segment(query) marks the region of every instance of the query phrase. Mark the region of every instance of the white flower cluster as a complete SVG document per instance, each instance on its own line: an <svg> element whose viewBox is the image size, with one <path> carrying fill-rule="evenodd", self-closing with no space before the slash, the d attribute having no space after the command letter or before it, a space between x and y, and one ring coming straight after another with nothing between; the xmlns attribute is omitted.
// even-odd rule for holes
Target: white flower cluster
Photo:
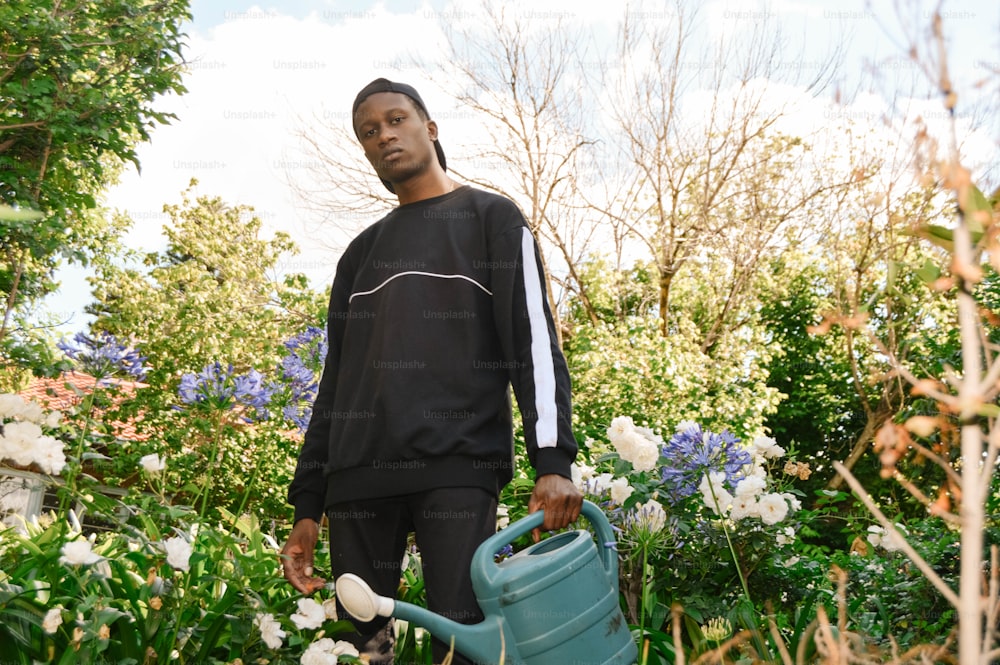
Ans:
<svg viewBox="0 0 1000 665"><path fill-rule="evenodd" d="M335 599L329 598L321 604L310 598L298 599L298 611L290 616L291 621L300 630L321 628L326 620L337 621ZM349 643L345 641L334 642L330 639L320 639L310 645L301 658L302 665L321 665L337 663L339 655L358 656L358 651ZM258 613L252 623L259 629L262 639L269 648L276 649L281 648L283 638L287 635L274 615L269 613Z"/></svg>
<svg viewBox="0 0 1000 665"><path fill-rule="evenodd" d="M266 645L272 649L277 649L281 647L283 638L286 636L286 632L282 629L280 623L275 618L273 614L267 613L258 613L253 620L254 625L260 630L261 636Z"/></svg>
<svg viewBox="0 0 1000 665"><path fill-rule="evenodd" d="M626 520L631 523L652 533L659 531L666 525L667 515L661 504L655 498L651 498L645 503L636 505L629 514Z"/></svg>
<svg viewBox="0 0 1000 665"><path fill-rule="evenodd" d="M595 474L595 467L580 463L574 463L571 467L572 479L577 488L582 492L595 496L600 495L609 490L612 502L617 505L623 505L625 501L632 494L633 489L629 484L627 478L623 477L615 478L612 473Z"/></svg>
<svg viewBox="0 0 1000 665"><path fill-rule="evenodd" d="M189 571L189 561L193 551L192 546L184 537L169 537L164 541L163 546L166 553L166 557L167 563L177 570Z"/></svg>
<svg viewBox="0 0 1000 665"><path fill-rule="evenodd" d="M337 665L340 655L359 657L359 652L353 645L346 641L335 641L329 638L322 638L311 644L303 654L301 660L301 665Z"/></svg>
<svg viewBox="0 0 1000 665"><path fill-rule="evenodd" d="M291 615L291 620L299 630L308 629L319 629L327 619L327 614L323 605L310 598L303 598L298 600L298 612Z"/></svg>
<svg viewBox="0 0 1000 665"><path fill-rule="evenodd" d="M802 505L792 493L774 493L764 492L767 488L767 473L764 465L766 461L784 456L785 452L774 440L768 437L758 437L752 444L750 450L753 456L753 462L743 473L741 479L737 481L733 493L728 492L724 484L726 477L723 472L712 472L704 477L699 487L705 505L717 515L727 516L735 522L747 518L759 518L764 524L773 525L785 519L789 512L800 509Z"/></svg>
<svg viewBox="0 0 1000 665"><path fill-rule="evenodd" d="M0 459L8 459L21 466L27 466L33 463L37 464L45 473L56 474L60 473L66 463L62 442L43 433L42 427L53 428L58 426L61 414L55 411L46 413L37 403L25 400L17 394L2 393L0 400Z"/></svg>
<svg viewBox="0 0 1000 665"><path fill-rule="evenodd" d="M62 546L61 551L60 563L74 566L91 565L102 560L102 557L92 550L95 536L93 533L88 540L81 538L67 542Z"/></svg>
<svg viewBox="0 0 1000 665"><path fill-rule="evenodd" d="M661 450L664 444L663 439L648 428L636 426L631 418L626 416L620 416L613 419L607 433L609 440L615 448L621 458L631 463L636 471L642 472L652 470L656 465L659 459Z"/></svg>

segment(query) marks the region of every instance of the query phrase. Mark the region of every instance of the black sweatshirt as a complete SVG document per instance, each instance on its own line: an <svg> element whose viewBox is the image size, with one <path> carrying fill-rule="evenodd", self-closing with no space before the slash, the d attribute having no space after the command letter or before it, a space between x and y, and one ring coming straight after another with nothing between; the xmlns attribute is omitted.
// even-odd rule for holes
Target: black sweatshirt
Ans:
<svg viewBox="0 0 1000 665"><path fill-rule="evenodd" d="M464 186L448 194L400 206L357 236L340 259L332 288L328 318L329 349L312 415L288 496L298 518L319 519L326 508L338 502L403 494L441 487L478 486L495 493L512 478L514 451L509 387L513 387L521 411L529 460L538 475L555 473L567 477L578 447L571 430L570 382L566 362L558 346L537 245L518 207L506 198Z"/></svg>

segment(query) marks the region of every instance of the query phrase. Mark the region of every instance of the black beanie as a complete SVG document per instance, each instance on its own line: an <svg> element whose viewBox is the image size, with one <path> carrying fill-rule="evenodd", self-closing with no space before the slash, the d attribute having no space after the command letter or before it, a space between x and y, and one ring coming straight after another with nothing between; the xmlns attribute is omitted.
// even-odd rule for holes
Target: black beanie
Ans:
<svg viewBox="0 0 1000 665"><path fill-rule="evenodd" d="M413 87L406 84L390 81L384 78L378 78L367 85L358 93L352 107L352 127L354 123L354 118L360 105L371 95L382 92L393 92L402 94L412 99L417 106L429 117L431 117L421 97ZM440 142L435 139L434 144L438 160L443 170L447 170L445 156ZM382 182L390 192L395 193L391 183L383 179Z"/></svg>

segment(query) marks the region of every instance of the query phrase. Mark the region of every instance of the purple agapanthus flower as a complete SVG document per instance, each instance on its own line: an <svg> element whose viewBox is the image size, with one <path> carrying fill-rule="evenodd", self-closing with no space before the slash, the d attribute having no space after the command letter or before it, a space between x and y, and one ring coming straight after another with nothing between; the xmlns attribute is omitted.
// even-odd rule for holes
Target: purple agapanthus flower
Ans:
<svg viewBox="0 0 1000 665"><path fill-rule="evenodd" d="M496 552L494 554L494 561L498 563L513 555L513 545L508 543Z"/></svg>
<svg viewBox="0 0 1000 665"><path fill-rule="evenodd" d="M752 457L749 451L739 445L739 439L726 430L721 433L704 432L698 424L691 424L678 430L661 451L667 460L662 469L662 480L675 499L682 499L695 493L706 474L710 472L724 472L727 484L734 488L745 466L752 464Z"/></svg>
<svg viewBox="0 0 1000 665"><path fill-rule="evenodd" d="M267 407L275 390L273 386L265 383L264 378L256 369L241 375L236 374L231 363L225 368L217 361L205 367L199 374L187 373L182 376L178 391L181 401L187 404L196 404L212 409L228 410L240 405L251 408L256 418L244 417L247 421L267 419L269 414Z"/></svg>
<svg viewBox="0 0 1000 665"><path fill-rule="evenodd" d="M287 402L282 409L283 415L301 431L305 431L311 418L312 406L318 387L317 376L325 360L328 347L325 332L319 327L311 327L284 343L289 352L282 360L281 365L282 378L287 388Z"/></svg>
<svg viewBox="0 0 1000 665"><path fill-rule="evenodd" d="M140 355L138 350L118 340L113 334L103 331L92 337L80 332L74 335L71 341L61 340L57 345L69 358L78 364L81 370L86 372L100 381L111 377L124 375L141 382L150 368L144 365L146 357Z"/></svg>

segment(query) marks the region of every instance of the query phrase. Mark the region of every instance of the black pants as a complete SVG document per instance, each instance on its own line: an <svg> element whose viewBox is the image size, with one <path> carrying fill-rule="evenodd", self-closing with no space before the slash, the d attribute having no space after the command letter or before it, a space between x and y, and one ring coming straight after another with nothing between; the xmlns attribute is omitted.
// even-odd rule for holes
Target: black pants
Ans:
<svg viewBox="0 0 1000 665"><path fill-rule="evenodd" d="M470 566L472 557L479 544L495 532L497 498L482 488L460 487L437 489L409 495L336 504L329 511L332 571L335 578L348 572L361 576L379 595L395 598L401 575L401 563L409 532L414 532L421 559L429 610L460 623L477 623L484 618L471 587ZM360 634L346 638L371 657L370 665L391 665L393 661L392 624L386 619L379 617L368 623L353 621ZM434 661L440 664L450 647L435 637L433 645ZM470 661L456 651L452 661L453 665L470 665ZM350 616L337 603L341 618Z"/></svg>

